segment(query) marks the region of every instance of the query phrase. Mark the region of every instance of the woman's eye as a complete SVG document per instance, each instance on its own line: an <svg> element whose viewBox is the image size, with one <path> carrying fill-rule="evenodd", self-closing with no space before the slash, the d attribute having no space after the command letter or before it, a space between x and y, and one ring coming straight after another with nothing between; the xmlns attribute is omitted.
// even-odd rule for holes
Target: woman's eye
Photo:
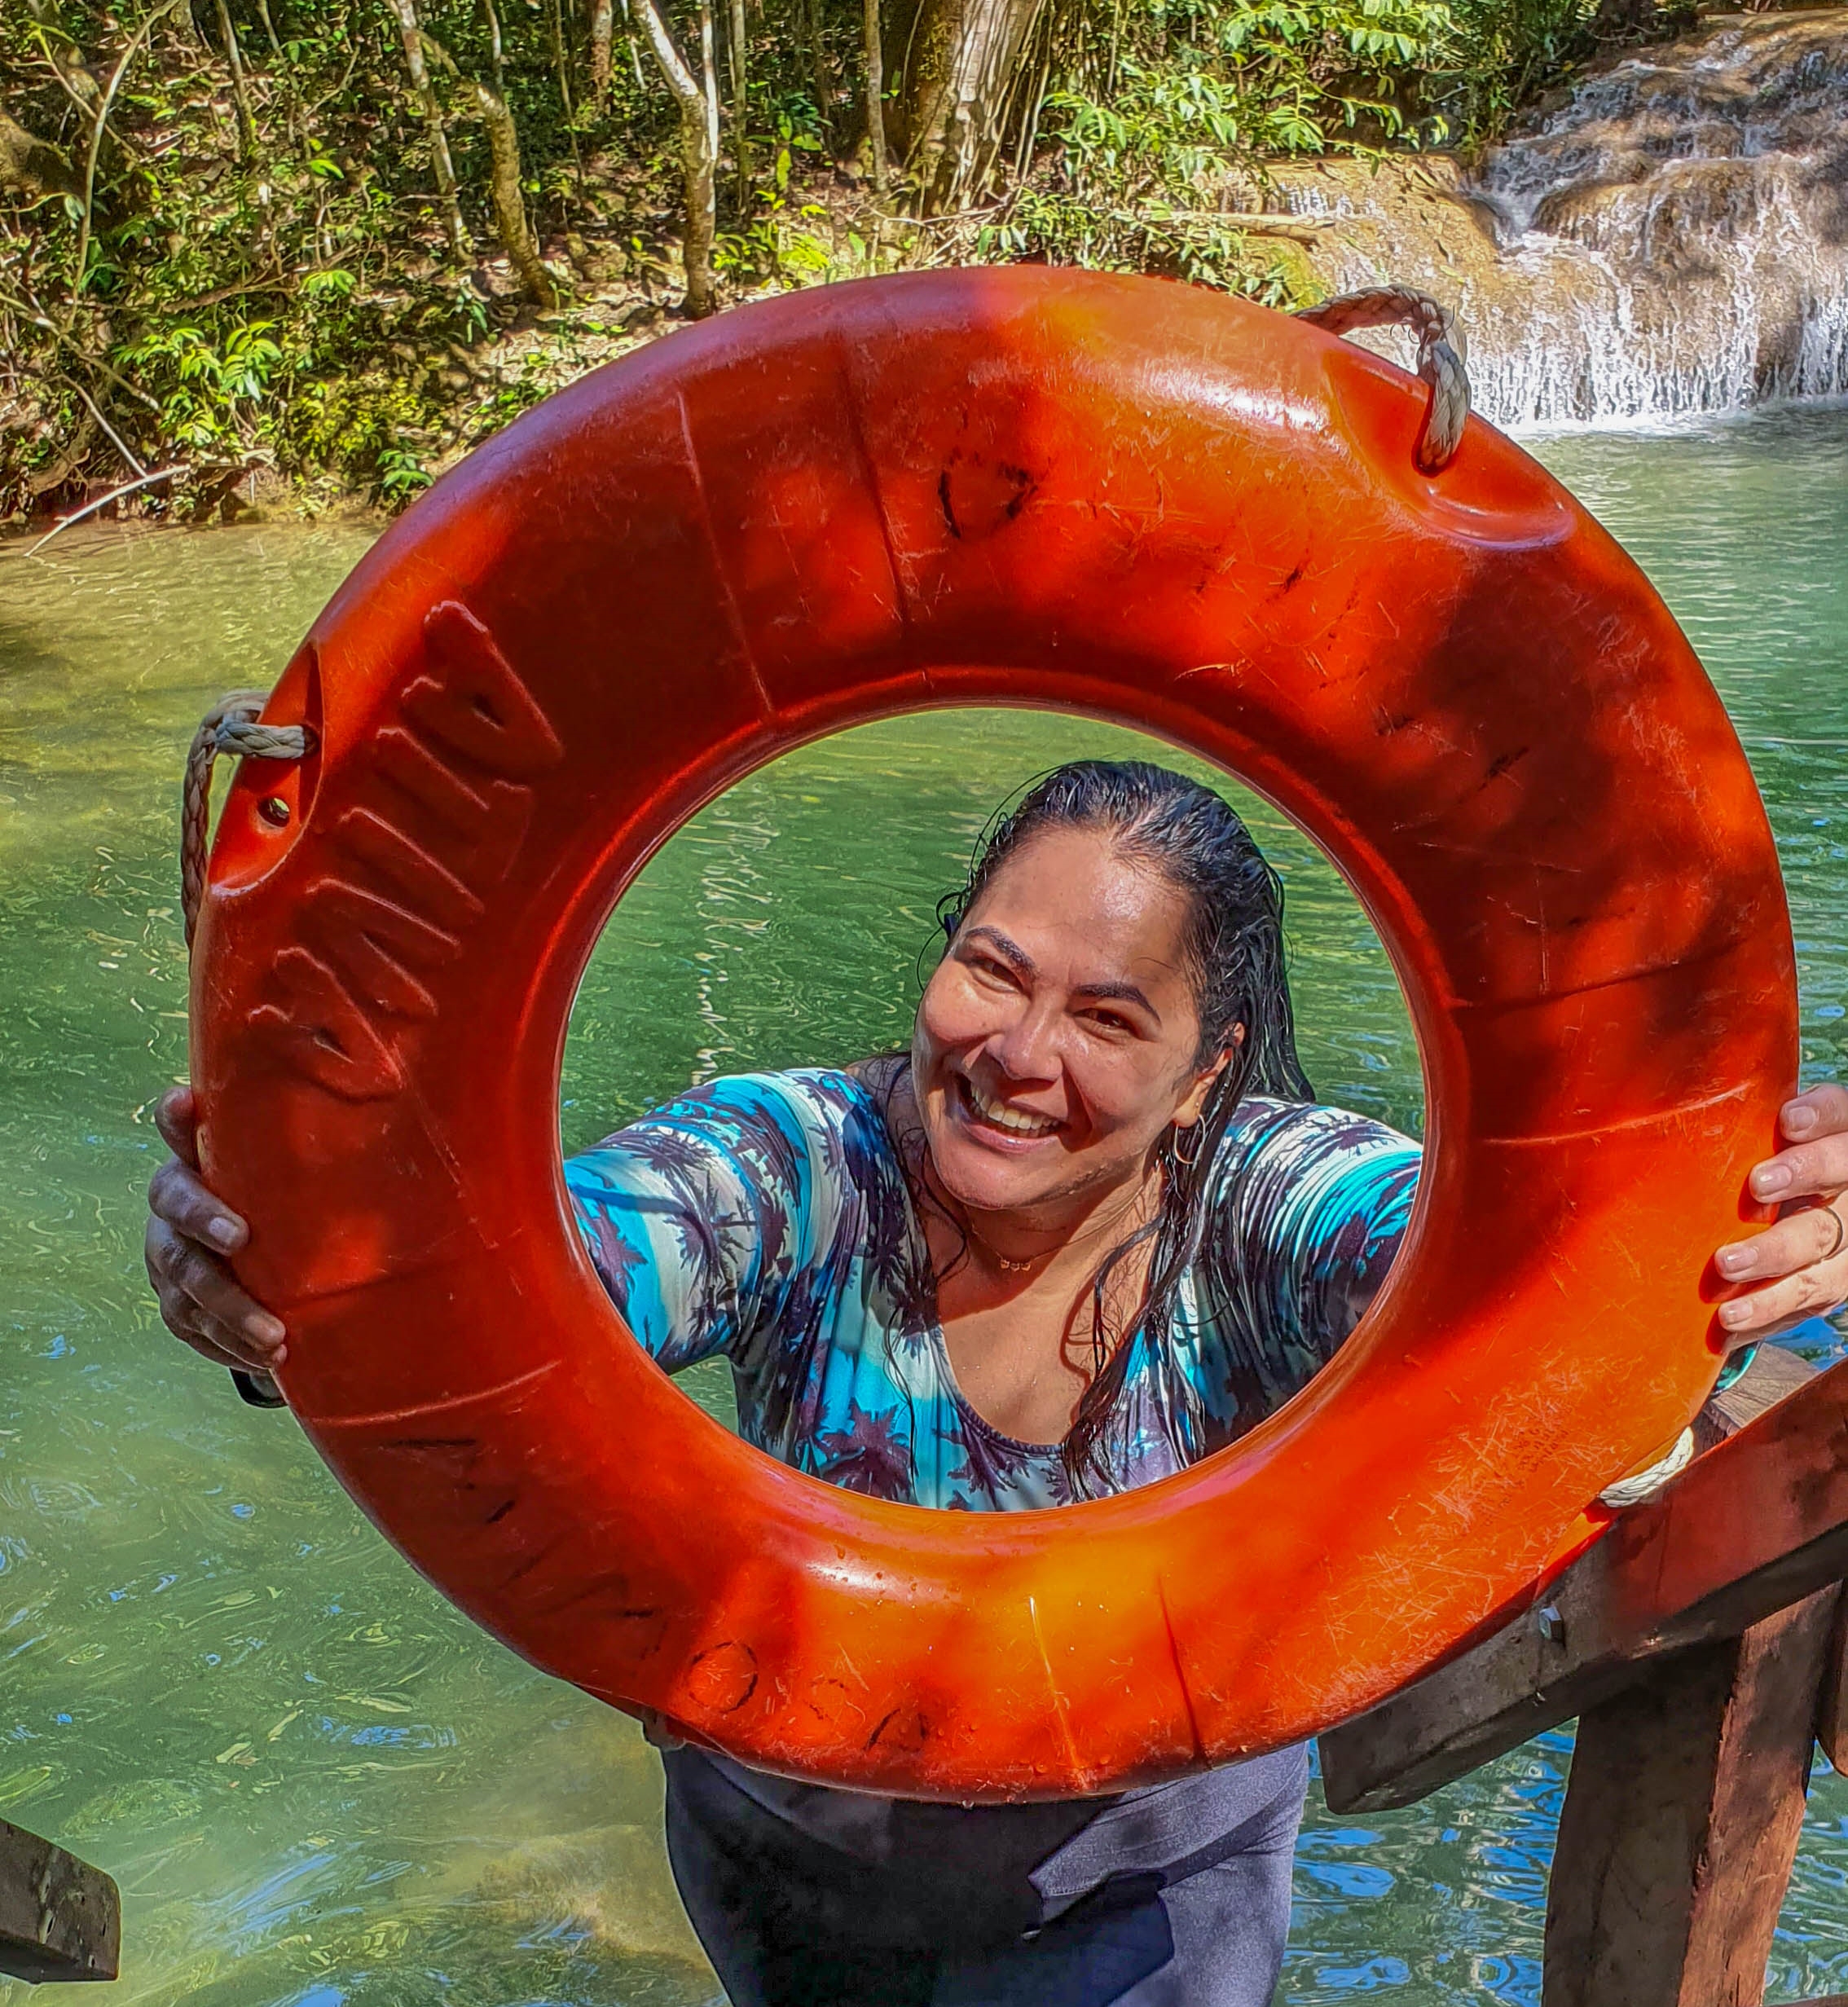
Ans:
<svg viewBox="0 0 1848 2007"><path fill-rule="evenodd" d="M1133 1032L1135 1028L1129 1020L1113 1012L1103 1011L1093 1011L1087 1014L1088 1021L1096 1028L1114 1034Z"/></svg>

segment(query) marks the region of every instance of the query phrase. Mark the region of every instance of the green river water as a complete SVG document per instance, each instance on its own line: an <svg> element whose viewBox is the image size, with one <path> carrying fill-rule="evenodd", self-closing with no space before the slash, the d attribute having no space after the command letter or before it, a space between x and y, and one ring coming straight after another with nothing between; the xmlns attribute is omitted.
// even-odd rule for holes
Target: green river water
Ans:
<svg viewBox="0 0 1848 2007"><path fill-rule="evenodd" d="M186 1066L184 974L173 864L176 781L191 724L222 689L269 680L367 538L354 528L72 532L37 557L0 552L0 1815L69 1844L119 1878L125 1906L122 2001L220 2007L370 2007L387 2003L693 2007L719 1996L674 1899L659 1837L658 1769L629 1722L526 1668L416 1579L341 1494L285 1415L256 1412L160 1329L139 1267L143 1186L160 1155L148 1104ZM996 800L1036 769L1127 736L1071 720L989 712L898 722L816 746L738 786L658 856L611 923L574 1017L561 1118L568 1147L714 1071L850 1058L904 1037L933 907ZM1801 952L1806 1076L1848 1068L1848 412L1811 410L1654 438L1593 434L1542 442L1538 451L1637 553L1688 629L1737 719L1781 842ZM1375 1991L1416 2001L1538 2003L1544 1883L1570 1744L1552 1734L1405 1814L1346 1823L1310 1807L1283 2001L1326 2002ZM1421 1105L1415 1053L1393 979L1355 903L1303 838L1260 805L1252 817L1287 878L1306 1064L1326 1098L1415 1127ZM1848 1991L1848 1783L1819 1772L1773 1963L1772 2000ZM1819 1323L1797 1340L1817 1357L1842 1348Z"/></svg>

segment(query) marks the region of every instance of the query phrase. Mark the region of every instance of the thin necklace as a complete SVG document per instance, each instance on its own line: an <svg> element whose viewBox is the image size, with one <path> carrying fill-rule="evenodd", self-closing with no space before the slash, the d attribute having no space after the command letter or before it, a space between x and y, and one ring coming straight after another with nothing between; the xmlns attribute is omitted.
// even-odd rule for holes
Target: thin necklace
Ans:
<svg viewBox="0 0 1848 2007"><path fill-rule="evenodd" d="M1013 1260L1001 1254L966 1216L963 1223L967 1232L1004 1272L1025 1274L1064 1246L1074 1245L1073 1241L1061 1242L1021 1260ZM1142 1204L1146 1186L1117 1217L1076 1239L1081 1242L1099 1239L1133 1216Z"/></svg>
<svg viewBox="0 0 1848 2007"><path fill-rule="evenodd" d="M1011 1273L1026 1273L1054 1250L1049 1248L1022 1260L1012 1260L1000 1253L970 1223L967 1230L971 1236L1001 1270Z"/></svg>

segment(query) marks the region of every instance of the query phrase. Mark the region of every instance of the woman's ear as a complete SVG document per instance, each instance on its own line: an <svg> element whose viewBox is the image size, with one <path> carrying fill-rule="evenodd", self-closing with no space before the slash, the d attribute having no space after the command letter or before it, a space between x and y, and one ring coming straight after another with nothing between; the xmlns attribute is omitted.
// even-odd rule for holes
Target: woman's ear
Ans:
<svg viewBox="0 0 1848 2007"><path fill-rule="evenodd" d="M1172 1119L1174 1126L1180 1129L1191 1128L1200 1120L1206 1101L1245 1037L1245 1026L1241 1023L1234 1026L1230 1042L1205 1070L1199 1072Z"/></svg>

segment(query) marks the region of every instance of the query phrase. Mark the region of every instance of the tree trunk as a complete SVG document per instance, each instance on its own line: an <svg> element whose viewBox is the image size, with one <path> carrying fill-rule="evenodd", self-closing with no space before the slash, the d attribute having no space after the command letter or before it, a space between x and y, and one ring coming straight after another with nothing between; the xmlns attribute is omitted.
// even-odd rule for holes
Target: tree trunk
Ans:
<svg viewBox="0 0 1848 2007"><path fill-rule="evenodd" d="M865 105L874 188L881 196L885 195L888 185L884 112L884 73L879 0L865 0Z"/></svg>
<svg viewBox="0 0 1848 2007"><path fill-rule="evenodd" d="M504 56L502 27L495 0L482 0L485 23L488 30L491 71L495 90L504 97L505 93Z"/></svg>
<svg viewBox="0 0 1848 2007"><path fill-rule="evenodd" d="M594 103L600 108L607 101L611 81L614 32L614 0L591 0L589 19L589 49L591 78Z"/></svg>
<svg viewBox="0 0 1848 2007"><path fill-rule="evenodd" d="M679 108L686 218L684 244L686 283L685 308L690 318L701 319L713 312L715 303L711 256L715 227L715 181L719 110L711 61L711 16L710 0L702 0L702 73L697 76L675 43L654 0L632 0L632 7Z"/></svg>
<svg viewBox="0 0 1848 2007"><path fill-rule="evenodd" d="M554 69L566 121L568 127L574 117L574 95L570 87L569 56L564 30L562 0L549 0L548 24Z"/></svg>
<svg viewBox="0 0 1848 2007"><path fill-rule="evenodd" d="M736 168L736 200L740 218L744 218L749 199L750 167L748 124L748 47L745 0L729 0L727 36L734 126L733 144Z"/></svg>
<svg viewBox="0 0 1848 2007"><path fill-rule="evenodd" d="M465 87L473 94L486 128L491 156L491 193L501 244L528 297L543 310L556 306L558 298L553 280L542 261L526 217L521 191L521 165L517 131L511 112L500 94L477 81L466 80Z"/></svg>
<svg viewBox="0 0 1848 2007"><path fill-rule="evenodd" d="M795 0L806 34L819 121L825 142L833 149L834 130L832 111L834 85L829 69L822 29L821 0Z"/></svg>
<svg viewBox="0 0 1848 2007"><path fill-rule="evenodd" d="M521 158L517 125L500 92L463 73L446 47L425 30L420 33L420 47L469 95L487 130L491 152L490 191L500 243L527 296L543 309L557 304L557 288L541 258L526 218L523 201Z"/></svg>
<svg viewBox="0 0 1848 2007"><path fill-rule="evenodd" d="M574 165L574 179L580 203L585 200L586 193L582 156L577 132L574 96L570 81L570 56L564 27L563 0L550 0L550 23L554 63Z"/></svg>
<svg viewBox="0 0 1848 2007"><path fill-rule="evenodd" d="M414 0L390 0L398 24L409 77L420 99L430 141L433 167L453 253L460 260L470 255L471 245L460 211L455 170L445 132L442 106L429 72L424 51L424 39Z"/></svg>
<svg viewBox="0 0 1848 2007"><path fill-rule="evenodd" d="M962 207L983 190L1001 151L1010 103L1042 0L920 0L908 35L897 120L907 167L917 181L922 212L937 214Z"/></svg>

